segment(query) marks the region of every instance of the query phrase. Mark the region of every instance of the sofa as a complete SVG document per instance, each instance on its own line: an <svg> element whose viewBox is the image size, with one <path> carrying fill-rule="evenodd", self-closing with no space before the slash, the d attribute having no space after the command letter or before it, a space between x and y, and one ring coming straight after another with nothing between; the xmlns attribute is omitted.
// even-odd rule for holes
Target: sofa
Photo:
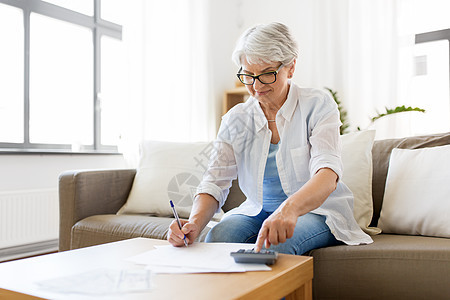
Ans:
<svg viewBox="0 0 450 300"><path fill-rule="evenodd" d="M307 254L314 258L313 299L450 299L450 239L443 237L386 233L382 233L372 236L374 243L366 245L352 246L342 245L313 250ZM166 239L168 227L173 218L133 214L116 214L126 201L131 190L136 173L135 169L70 171L62 173L59 179L60 219L60 229L59 250L62 251L138 237ZM394 148L413 149L450 145L450 133L443 133L397 139L377 140L373 143L372 154L373 167L372 180L373 215L371 225L376 227L379 220L383 202L391 152ZM227 211L244 201L244 196L234 181L223 210ZM198 239L203 240L209 228L205 228Z"/></svg>

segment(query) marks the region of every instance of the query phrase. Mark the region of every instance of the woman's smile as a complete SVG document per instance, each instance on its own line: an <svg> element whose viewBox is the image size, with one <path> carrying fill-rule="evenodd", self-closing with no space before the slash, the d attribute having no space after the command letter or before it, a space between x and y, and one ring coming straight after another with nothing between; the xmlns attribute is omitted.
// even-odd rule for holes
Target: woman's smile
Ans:
<svg viewBox="0 0 450 300"><path fill-rule="evenodd" d="M255 96L262 96L267 95L270 91L268 90L266 91L255 91Z"/></svg>

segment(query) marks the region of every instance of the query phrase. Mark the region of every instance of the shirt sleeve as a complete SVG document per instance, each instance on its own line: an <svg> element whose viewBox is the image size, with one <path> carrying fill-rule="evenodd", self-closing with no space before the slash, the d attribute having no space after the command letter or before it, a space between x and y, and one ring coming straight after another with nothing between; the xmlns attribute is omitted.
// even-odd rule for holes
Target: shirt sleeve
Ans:
<svg viewBox="0 0 450 300"><path fill-rule="evenodd" d="M341 125L338 108L336 104L327 93L323 93L323 98L316 102L318 106L316 112L310 120L311 136L310 135L311 153L311 158L309 167L311 176L313 176L320 168L329 168L337 174L338 179L342 178L343 171L343 167L341 159L341 150L340 133L339 129Z"/></svg>
<svg viewBox="0 0 450 300"><path fill-rule="evenodd" d="M210 156L208 167L203 176L203 178L196 191L196 195L202 193L207 193L216 199L219 203L219 210L224 204L227 198L233 180L237 178L237 167L233 149L230 142L229 136L229 132L226 119L223 119L216 140L214 141Z"/></svg>

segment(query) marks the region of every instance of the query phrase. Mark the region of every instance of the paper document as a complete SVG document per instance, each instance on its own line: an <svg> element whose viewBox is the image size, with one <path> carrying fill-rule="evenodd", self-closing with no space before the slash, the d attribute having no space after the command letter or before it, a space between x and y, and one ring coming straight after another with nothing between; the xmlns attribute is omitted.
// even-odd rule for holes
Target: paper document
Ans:
<svg viewBox="0 0 450 300"><path fill-rule="evenodd" d="M192 273L215 272L243 272L250 271L271 270L270 267L264 264L237 264L229 253L241 249L251 249L255 246L252 244L226 243L195 243L185 247L175 247L171 245L159 246L155 246L156 250L151 250L129 258L127 260L135 263L145 265L155 273Z"/></svg>
<svg viewBox="0 0 450 300"><path fill-rule="evenodd" d="M84 272L84 273L41 281L36 283L42 288L50 291L60 293L72 293L81 294L102 295L119 294L124 293L148 291L152 289L151 274L151 270L141 269L116 269L102 268Z"/></svg>

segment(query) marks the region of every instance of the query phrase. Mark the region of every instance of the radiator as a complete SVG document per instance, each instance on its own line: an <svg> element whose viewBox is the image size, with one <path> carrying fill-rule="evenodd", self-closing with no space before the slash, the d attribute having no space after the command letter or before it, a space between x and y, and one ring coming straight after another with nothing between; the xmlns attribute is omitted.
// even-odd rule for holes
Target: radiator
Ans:
<svg viewBox="0 0 450 300"><path fill-rule="evenodd" d="M59 211L58 194L57 189L40 189L38 190L12 191L0 192L0 257L11 256L30 255L40 251L51 250L49 249L42 249L44 244L46 247L55 248L57 243L59 228Z"/></svg>

